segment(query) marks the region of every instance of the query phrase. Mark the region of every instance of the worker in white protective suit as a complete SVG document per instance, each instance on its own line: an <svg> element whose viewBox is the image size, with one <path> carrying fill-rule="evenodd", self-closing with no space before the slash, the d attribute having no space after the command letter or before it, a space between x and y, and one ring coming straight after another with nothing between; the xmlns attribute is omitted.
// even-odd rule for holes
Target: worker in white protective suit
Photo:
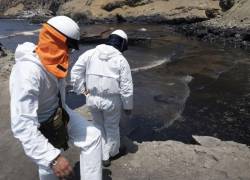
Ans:
<svg viewBox="0 0 250 180"><path fill-rule="evenodd" d="M131 114L133 106L133 86L130 67L126 59L122 54L127 49L128 39L126 33L121 30L117 30L112 32L108 39L106 44L102 44L93 49L87 51L79 57L78 61L76 62L71 71L71 78L74 91L79 94L84 93L86 96L86 103L92 114L94 123L99 127L102 133L103 166L107 167L111 164L109 158L119 154L120 140L119 122L121 117L122 107L127 115Z"/></svg>
<svg viewBox="0 0 250 180"><path fill-rule="evenodd" d="M10 77L11 113L11 127L15 137L21 141L26 155L32 159L38 166L40 180L54 180L68 177L72 175L72 168L69 162L61 153L63 149L67 149L67 141L81 149L80 158L80 168L81 180L102 180L101 149L101 132L78 114L70 109L65 103L65 78L67 74L69 61L69 53L70 49L78 49L78 42L80 38L79 26L71 19L65 16L57 16L48 20L43 26L40 31L38 45L32 43L26 42L18 46L15 53L15 64L12 70Z"/></svg>

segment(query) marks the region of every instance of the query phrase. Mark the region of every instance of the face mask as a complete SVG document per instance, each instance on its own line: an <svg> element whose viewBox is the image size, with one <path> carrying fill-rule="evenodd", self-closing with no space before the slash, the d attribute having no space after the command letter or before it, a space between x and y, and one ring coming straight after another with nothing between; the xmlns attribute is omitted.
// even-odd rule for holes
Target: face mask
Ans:
<svg viewBox="0 0 250 180"><path fill-rule="evenodd" d="M119 36L114 34L111 34L108 39L107 43L105 44L110 45L114 47L120 51L121 52L123 52L128 49L127 45L127 41Z"/></svg>
<svg viewBox="0 0 250 180"><path fill-rule="evenodd" d="M72 39L68 37L67 38L67 44L70 50L71 49L79 50L79 41L74 39Z"/></svg>
<svg viewBox="0 0 250 180"><path fill-rule="evenodd" d="M76 50L74 49L69 48L69 54L73 54Z"/></svg>
<svg viewBox="0 0 250 180"><path fill-rule="evenodd" d="M38 54L39 58L46 69L46 70L54 75L58 78L62 78L66 77L68 70L69 59L68 52L69 51L67 45L66 40L67 42L67 38L63 35L50 26L46 24L44 24L39 35L39 39L38 44L36 50L37 55Z"/></svg>

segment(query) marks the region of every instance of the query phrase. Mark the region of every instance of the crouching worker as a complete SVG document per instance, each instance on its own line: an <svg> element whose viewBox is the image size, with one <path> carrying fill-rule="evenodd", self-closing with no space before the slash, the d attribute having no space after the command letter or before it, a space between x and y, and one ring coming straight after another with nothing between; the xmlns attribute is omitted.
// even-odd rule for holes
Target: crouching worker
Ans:
<svg viewBox="0 0 250 180"><path fill-rule="evenodd" d="M11 111L11 125L14 136L20 140L23 146L25 153L38 165L40 180L55 180L61 178L66 178L72 175L72 167L67 159L61 155L61 151L68 149L68 141L81 149L80 158L80 171L82 180L101 180L102 176L101 159L101 134L99 130L88 123L85 119L75 112L72 111L65 103L65 78L68 72L69 56L70 49L78 49L78 41L80 37L79 27L73 20L65 16L57 16L48 20L43 26L40 32L37 46L32 43L27 42L18 46L15 53L15 64L12 70L10 77Z"/></svg>
<svg viewBox="0 0 250 180"><path fill-rule="evenodd" d="M81 55L73 67L71 73L72 82L74 90L79 94L84 93L86 96L86 103L92 114L94 122L101 131L102 133L103 166L110 166L110 157L117 155L119 153L120 141L119 121L120 121L122 109L124 110L126 114L130 114L133 107L133 86L130 68L128 62L122 54L127 48L128 39L124 31L120 30L113 31L105 44L98 45L97 47L88 51Z"/></svg>

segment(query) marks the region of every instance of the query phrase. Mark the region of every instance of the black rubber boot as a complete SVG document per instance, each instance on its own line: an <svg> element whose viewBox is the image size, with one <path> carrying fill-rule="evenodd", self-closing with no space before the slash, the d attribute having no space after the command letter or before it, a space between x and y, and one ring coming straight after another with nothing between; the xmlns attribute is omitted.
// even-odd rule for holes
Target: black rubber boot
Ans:
<svg viewBox="0 0 250 180"><path fill-rule="evenodd" d="M102 161L102 165L105 167L109 167L111 165L111 161L108 159L109 160L104 160Z"/></svg>

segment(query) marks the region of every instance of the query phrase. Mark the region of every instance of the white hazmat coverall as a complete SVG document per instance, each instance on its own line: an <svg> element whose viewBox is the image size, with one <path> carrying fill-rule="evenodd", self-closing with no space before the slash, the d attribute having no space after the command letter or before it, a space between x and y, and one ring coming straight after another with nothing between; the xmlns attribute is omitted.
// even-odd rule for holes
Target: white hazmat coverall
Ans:
<svg viewBox="0 0 250 180"><path fill-rule="evenodd" d="M45 70L43 66L40 62L37 55L33 52L35 48L34 44L27 42L18 46L15 53L15 57L16 63L13 68L11 73L10 80L11 108L11 125L14 136L20 140L23 146L25 153L39 166L39 176L41 180L54 180L58 179L53 173L53 172L49 165L53 159L59 155L61 151L51 145L38 129L40 125L40 123L46 121L53 113L58 106L59 99L58 94L59 88L62 96L62 105L68 113L70 117L68 128L70 142L81 149L80 162L81 180L102 180L101 155L101 135L100 131L75 112L70 109L65 103L65 82L63 79L59 80L53 75Z"/></svg>
<svg viewBox="0 0 250 180"><path fill-rule="evenodd" d="M108 160L110 156L114 156L119 153L120 141L119 123L121 116L121 109L130 110L133 108L133 86L131 73L129 65L127 61L122 54L122 53L112 46L103 44L96 46L96 48L89 50L79 57L78 61L76 62L71 71L71 77L74 91L80 94L85 90L85 83L89 94L86 98L86 103L92 113L93 119L96 124L100 129L102 133L102 138L103 160Z"/></svg>

